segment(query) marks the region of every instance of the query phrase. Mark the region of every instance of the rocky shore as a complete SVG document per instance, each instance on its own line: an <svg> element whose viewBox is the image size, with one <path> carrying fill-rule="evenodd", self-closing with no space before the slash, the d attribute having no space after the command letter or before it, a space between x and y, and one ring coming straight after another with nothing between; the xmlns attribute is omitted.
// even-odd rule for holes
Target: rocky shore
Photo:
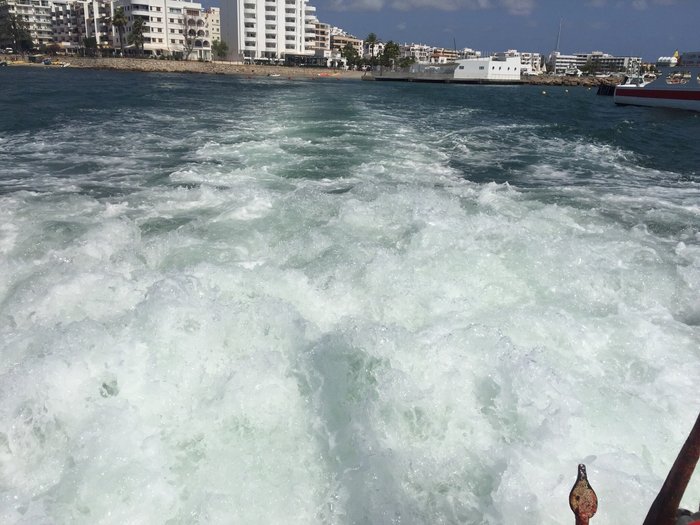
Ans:
<svg viewBox="0 0 700 525"><path fill-rule="evenodd" d="M132 71L234 75L250 77L278 77L286 79L347 79L358 80L363 77L364 72L313 68L235 64L227 62L170 61L166 60L122 58L97 58L69 57L62 60L63 64L67 62L74 68L81 68ZM524 77L524 84L547 86L571 86L594 87L602 85L614 85L620 82L620 77L599 78L595 77L574 77L546 75ZM37 67L54 67L40 64L28 64L24 62L15 62L8 65L29 65Z"/></svg>

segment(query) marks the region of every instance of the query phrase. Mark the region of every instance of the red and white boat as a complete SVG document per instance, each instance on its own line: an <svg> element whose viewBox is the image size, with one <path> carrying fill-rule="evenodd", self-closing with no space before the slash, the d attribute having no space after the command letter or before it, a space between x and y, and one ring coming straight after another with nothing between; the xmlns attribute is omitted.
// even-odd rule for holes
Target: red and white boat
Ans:
<svg viewBox="0 0 700 525"><path fill-rule="evenodd" d="M658 74L654 80L649 80L641 76L628 78L625 83L616 86L614 93L614 100L615 104L670 108L700 111L700 51L699 52L685 53L679 57L677 52L673 57L661 57L657 63Z"/></svg>

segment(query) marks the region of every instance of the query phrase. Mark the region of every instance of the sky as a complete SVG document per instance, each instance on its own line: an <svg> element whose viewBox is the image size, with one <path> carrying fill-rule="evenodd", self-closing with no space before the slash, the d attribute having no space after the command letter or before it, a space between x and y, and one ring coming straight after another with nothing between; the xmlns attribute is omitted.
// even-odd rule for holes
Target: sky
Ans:
<svg viewBox="0 0 700 525"><path fill-rule="evenodd" d="M392 40L399 43L419 43L448 48L471 48L485 52L495 52L510 49L548 54L555 49L561 19L562 26L559 50L565 54L581 52L601 51L620 56L640 56L649 61L654 61L660 56L670 56L677 49L681 51L700 51L700 0L310 0L320 21L339 27L362 39L373 31L382 42ZM218 5L217 0L211 0L211 5Z"/></svg>

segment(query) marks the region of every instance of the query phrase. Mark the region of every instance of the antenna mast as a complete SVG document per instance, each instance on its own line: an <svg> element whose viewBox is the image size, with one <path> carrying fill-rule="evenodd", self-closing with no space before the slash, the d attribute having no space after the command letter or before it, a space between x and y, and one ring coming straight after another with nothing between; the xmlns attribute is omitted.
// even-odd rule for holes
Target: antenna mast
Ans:
<svg viewBox="0 0 700 525"><path fill-rule="evenodd" d="M559 52L560 42L561 32L562 28L563 18L560 18L560 22L559 27L557 38L555 51Z"/></svg>

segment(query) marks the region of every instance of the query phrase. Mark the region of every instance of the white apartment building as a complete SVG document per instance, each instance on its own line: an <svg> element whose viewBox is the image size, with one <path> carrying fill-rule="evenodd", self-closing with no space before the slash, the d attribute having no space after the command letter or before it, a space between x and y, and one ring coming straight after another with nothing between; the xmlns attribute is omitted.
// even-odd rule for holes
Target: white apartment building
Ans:
<svg viewBox="0 0 700 525"><path fill-rule="evenodd" d="M430 62L434 64L444 64L453 62L460 58L460 53L453 49L441 48L433 48L432 53L430 57Z"/></svg>
<svg viewBox="0 0 700 525"><path fill-rule="evenodd" d="M314 55L314 48L316 44L316 25L318 21L315 16L316 8L308 4L308 0L222 0L221 9L221 34L229 49L229 59L237 61L279 63L283 62L287 56Z"/></svg>
<svg viewBox="0 0 700 525"><path fill-rule="evenodd" d="M627 56L619 57L598 51L593 51L592 53L580 55L581 59L585 59L584 65L589 63L597 70L603 72L619 72L630 73L636 71L641 67L642 61L641 57L635 57Z"/></svg>
<svg viewBox="0 0 700 525"><path fill-rule="evenodd" d="M572 55L565 55L555 51L549 56L548 63L548 69L555 74L564 74L583 70L589 65L599 72L612 73L631 73L637 70L641 65L642 61L641 57L634 57L628 56L622 57L618 57L598 51L587 53L579 53Z"/></svg>
<svg viewBox="0 0 700 525"><path fill-rule="evenodd" d="M325 66L334 68L341 67L346 67L347 62L341 55L340 51L332 47L331 42L331 25L317 21L316 20L314 37L312 50L314 55L318 59L325 59L314 61L318 64L323 64L325 61Z"/></svg>
<svg viewBox="0 0 700 525"><path fill-rule="evenodd" d="M330 30L330 41L331 49L339 52L346 47L347 43L353 46L359 56L363 56L363 40L347 33L343 30L337 27L332 27Z"/></svg>
<svg viewBox="0 0 700 525"><path fill-rule="evenodd" d="M481 51L477 51L472 49L473 48L465 48L459 51L459 57L464 59L481 58L482 54Z"/></svg>
<svg viewBox="0 0 700 525"><path fill-rule="evenodd" d="M111 47L112 38L111 27L109 21L112 15L112 2L108 0L52 0L51 5L52 35L52 42L59 45L65 53L76 53L80 50L85 48L84 38L94 37L99 48L105 49Z"/></svg>
<svg viewBox="0 0 700 525"><path fill-rule="evenodd" d="M215 41L221 41L220 7L210 7L205 9L201 15L205 22L205 31L208 31L212 43Z"/></svg>
<svg viewBox="0 0 700 525"><path fill-rule="evenodd" d="M522 74L527 75L538 75L542 74L542 58L541 54L532 52L520 52L514 49L506 51L506 55L513 56L518 56L520 59L522 68L521 69Z"/></svg>
<svg viewBox="0 0 700 525"><path fill-rule="evenodd" d="M459 50L453 50L442 48L437 48L433 46L412 43L400 45L401 57L412 57L416 63L420 64L425 63L434 63L443 64L452 62L458 59L473 58L481 58L481 52L470 48L466 48Z"/></svg>
<svg viewBox="0 0 700 525"><path fill-rule="evenodd" d="M548 70L555 74L564 74L568 71L578 70L577 66L578 62L577 55L568 55L562 54L557 51L553 51L548 58Z"/></svg>
<svg viewBox="0 0 700 525"><path fill-rule="evenodd" d="M135 51L133 45L128 44L128 36L132 30L134 21L139 17L145 21L144 39L144 53L153 56L176 56L190 60L196 59L211 60L211 45L212 41L211 30L207 28L207 13L202 11L200 3L181 0L116 0L115 9L122 6L128 21L124 36L126 40L124 47L129 50ZM114 31L114 48L122 48L118 33ZM212 13L212 20L216 17Z"/></svg>
<svg viewBox="0 0 700 525"><path fill-rule="evenodd" d="M144 53L158 57L171 55L183 57L189 49L189 59L211 60L211 43L216 39L221 39L219 8L212 8L202 11L200 3L190 1L176 0L0 0L0 21L10 15L15 15L27 24L35 47L57 44L67 53L73 53L85 48L85 38L95 37L99 48L121 49L118 32L109 23L117 7L123 8L128 21L125 31L124 48L133 49L127 42L136 17L145 20L144 43ZM0 42L3 47L14 46L13 42Z"/></svg>
<svg viewBox="0 0 700 525"><path fill-rule="evenodd" d="M363 52L362 54L363 58L368 59L379 57L383 53L385 45L383 42L378 41L372 44L365 41L363 43Z"/></svg>
<svg viewBox="0 0 700 525"><path fill-rule="evenodd" d="M428 63L432 54L433 47L427 45L412 43L411 44L405 43L400 46L400 58L413 58L415 63Z"/></svg>
<svg viewBox="0 0 700 525"><path fill-rule="evenodd" d="M330 44L330 25L328 24L317 21L315 24L314 32L313 49L315 55L320 56L330 56L331 47Z"/></svg>
<svg viewBox="0 0 700 525"><path fill-rule="evenodd" d="M34 47L38 48L41 46L51 44L52 40L51 11L51 0L0 0L0 24L9 16L16 16L18 20L22 20L27 25ZM8 47L14 47L16 43L4 38L0 43L3 48Z"/></svg>
<svg viewBox="0 0 700 525"><path fill-rule="evenodd" d="M543 59L541 53L529 52L521 52L520 54L522 67L522 73L526 75L539 75L543 73Z"/></svg>

